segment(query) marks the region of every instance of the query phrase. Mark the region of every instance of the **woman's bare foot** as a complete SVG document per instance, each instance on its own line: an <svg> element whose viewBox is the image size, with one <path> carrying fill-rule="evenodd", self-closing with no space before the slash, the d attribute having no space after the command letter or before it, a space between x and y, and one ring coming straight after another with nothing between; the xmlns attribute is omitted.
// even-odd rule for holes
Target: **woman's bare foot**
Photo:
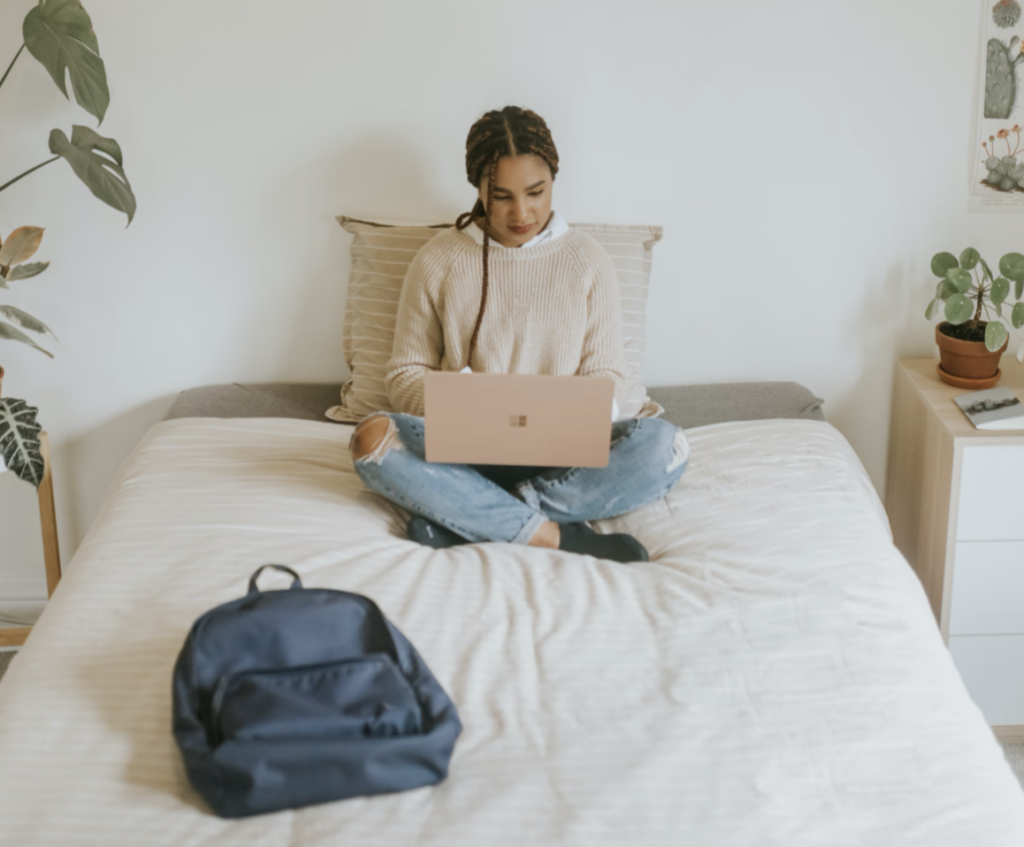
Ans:
<svg viewBox="0 0 1024 847"><path fill-rule="evenodd" d="M560 525L552 521L545 521L536 531L527 543L528 546L533 546L544 547L552 549L559 549L561 538Z"/></svg>

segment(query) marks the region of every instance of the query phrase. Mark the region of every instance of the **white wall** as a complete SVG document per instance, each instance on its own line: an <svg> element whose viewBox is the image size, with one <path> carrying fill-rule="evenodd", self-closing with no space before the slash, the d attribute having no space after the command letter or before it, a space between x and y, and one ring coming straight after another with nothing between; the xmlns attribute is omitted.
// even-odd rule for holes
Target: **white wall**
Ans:
<svg viewBox="0 0 1024 847"><path fill-rule="evenodd" d="M340 343L349 238L332 219L336 214L450 221L473 202L463 163L465 134L482 112L512 103L533 108L549 121L561 158L554 205L572 220L663 224L666 236L656 249L648 323L649 354L644 374L649 385L746 380L798 380L826 399L826 417L850 439L879 489L884 479L892 371L898 356L933 354L932 329L922 315L932 288L928 266L933 252L975 246L990 258L1021 248L1021 218L966 214L980 44L980 6L967 0L861 0L846 5L805 0L702 2L525 0L515 3L216 0L86 0L106 63L113 101L100 132L120 141L140 208L127 231L123 217L95 200L60 161L0 194L0 234L26 223L48 228L38 258L53 262L46 275L17 285L8 300L45 320L61 337L52 362L21 345L0 344L0 360L9 373L3 392L36 404L53 441L60 535L66 564L93 520L116 467L183 388L232 381L340 381L346 374ZM49 129L96 122L63 99L41 66L25 53L0 91L0 183L44 159ZM33 491L7 474L0 477L0 588L43 578ZM19 24L34 0L5 0L0 9L0 67L21 44Z"/></svg>

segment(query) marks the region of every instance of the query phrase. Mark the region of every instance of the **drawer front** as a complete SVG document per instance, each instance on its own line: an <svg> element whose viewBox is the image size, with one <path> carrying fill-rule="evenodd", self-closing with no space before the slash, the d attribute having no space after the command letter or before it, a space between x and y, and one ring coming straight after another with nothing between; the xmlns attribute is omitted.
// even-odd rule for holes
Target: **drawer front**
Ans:
<svg viewBox="0 0 1024 847"><path fill-rule="evenodd" d="M949 630L949 635L1024 634L1024 541L1001 542L957 542L955 548Z"/></svg>
<svg viewBox="0 0 1024 847"><path fill-rule="evenodd" d="M1024 445L1012 444L968 446L963 448L956 539L960 541L1024 540L1024 516L1021 512L1021 495L1024 488Z"/></svg>
<svg viewBox="0 0 1024 847"><path fill-rule="evenodd" d="M1024 725L1024 664L1024 635L1008 636L969 636L949 637L949 650L968 691L991 726L1015 726Z"/></svg>

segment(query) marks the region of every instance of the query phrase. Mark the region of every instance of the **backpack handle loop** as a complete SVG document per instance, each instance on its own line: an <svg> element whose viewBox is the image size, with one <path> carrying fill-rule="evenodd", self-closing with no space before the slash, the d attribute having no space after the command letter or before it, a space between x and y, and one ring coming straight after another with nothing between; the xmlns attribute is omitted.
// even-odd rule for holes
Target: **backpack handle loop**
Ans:
<svg viewBox="0 0 1024 847"><path fill-rule="evenodd" d="M294 579L289 589L302 589L303 587L299 576L292 568L279 564L267 564L258 568L252 575L249 582L249 593L260 593L257 585L257 581L261 573L268 568L272 568L291 575Z"/></svg>

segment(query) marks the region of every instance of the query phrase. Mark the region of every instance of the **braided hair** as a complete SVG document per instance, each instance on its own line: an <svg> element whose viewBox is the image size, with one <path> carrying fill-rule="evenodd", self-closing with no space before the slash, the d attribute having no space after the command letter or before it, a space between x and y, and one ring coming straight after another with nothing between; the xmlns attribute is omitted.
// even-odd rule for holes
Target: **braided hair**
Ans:
<svg viewBox="0 0 1024 847"><path fill-rule="evenodd" d="M479 190L486 167L488 172L488 186L486 206L478 198L472 210L459 216L455 225L460 231L482 217L484 221L483 268L481 302L465 361L468 367L476 345L487 301L490 229L495 177L499 158L530 154L538 155L549 166L553 180L558 170L558 155L549 130L543 118L532 111L513 106L507 106L500 110L489 111L471 127L466 144L466 165L468 181Z"/></svg>

